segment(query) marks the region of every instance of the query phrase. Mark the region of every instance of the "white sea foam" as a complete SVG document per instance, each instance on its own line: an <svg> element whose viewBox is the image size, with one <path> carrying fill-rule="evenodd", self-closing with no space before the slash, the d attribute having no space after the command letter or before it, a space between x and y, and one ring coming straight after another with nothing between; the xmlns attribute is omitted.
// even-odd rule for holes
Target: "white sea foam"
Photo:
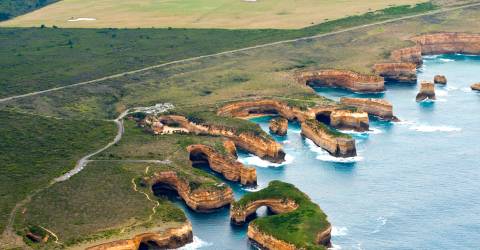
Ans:
<svg viewBox="0 0 480 250"><path fill-rule="evenodd" d="M445 62L452 62L456 60L451 59L447 59L441 58L440 61Z"/></svg>
<svg viewBox="0 0 480 250"><path fill-rule="evenodd" d="M193 242L186 245L177 249L184 250L194 250L208 247L213 245L214 244L205 241L196 236L193 237Z"/></svg>
<svg viewBox="0 0 480 250"><path fill-rule="evenodd" d="M334 236L344 236L348 234L348 228L346 227L337 227L333 226L332 228L331 235Z"/></svg>
<svg viewBox="0 0 480 250"><path fill-rule="evenodd" d="M259 167L278 167L283 166L289 164L293 161L294 157L288 154L285 157L285 161L281 163L275 163L265 160L264 160L257 156L252 154L251 154L247 157L243 158L239 158L240 162L246 165L251 165Z"/></svg>
<svg viewBox="0 0 480 250"><path fill-rule="evenodd" d="M281 143L283 144L289 144L292 142L290 140L286 140Z"/></svg>
<svg viewBox="0 0 480 250"><path fill-rule="evenodd" d="M443 97L448 96L448 91L444 90L436 90L436 94L435 92L436 96L438 96Z"/></svg>
<svg viewBox="0 0 480 250"><path fill-rule="evenodd" d="M434 59L438 57L440 55L426 55L422 57L425 59Z"/></svg>
<svg viewBox="0 0 480 250"><path fill-rule="evenodd" d="M458 132L462 130L463 129L451 126L442 125L438 126L426 125L413 125L415 126L411 126L410 129L413 130L420 132Z"/></svg>
<svg viewBox="0 0 480 250"><path fill-rule="evenodd" d="M349 163L361 161L364 159L360 156L344 158L339 157L335 157L331 155L325 150L317 146L314 142L307 138L305 139L306 141L308 146L311 151L317 153L316 159L318 160L330 162L345 163Z"/></svg>
<svg viewBox="0 0 480 250"><path fill-rule="evenodd" d="M332 246L329 248L327 249L332 250L341 250L342 249L340 245L334 244L332 242Z"/></svg>
<svg viewBox="0 0 480 250"><path fill-rule="evenodd" d="M376 134L380 134L384 132L380 129L372 127L369 127L371 128L367 131L360 132L352 130L341 130L342 134L343 133L354 135L361 135Z"/></svg>
<svg viewBox="0 0 480 250"><path fill-rule="evenodd" d="M86 21L94 21L97 19L95 18L77 18L73 19L69 19L66 21L71 22Z"/></svg>
<svg viewBox="0 0 480 250"><path fill-rule="evenodd" d="M458 90L458 87L453 86L449 85L444 87L447 91Z"/></svg>
<svg viewBox="0 0 480 250"><path fill-rule="evenodd" d="M461 91L467 93L472 92L472 89L468 87L464 87L466 88L461 88Z"/></svg>

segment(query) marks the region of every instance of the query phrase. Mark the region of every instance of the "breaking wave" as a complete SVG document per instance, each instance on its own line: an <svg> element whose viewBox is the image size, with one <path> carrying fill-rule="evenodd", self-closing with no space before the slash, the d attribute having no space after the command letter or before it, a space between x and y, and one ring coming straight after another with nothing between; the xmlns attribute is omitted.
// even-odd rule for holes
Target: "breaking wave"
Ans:
<svg viewBox="0 0 480 250"><path fill-rule="evenodd" d="M346 227L337 227L333 226L332 228L331 235L334 236L344 236L348 234L348 228Z"/></svg>
<svg viewBox="0 0 480 250"><path fill-rule="evenodd" d="M209 247L207 246L211 246L214 244L204 241L198 237L196 236L193 237L193 242L186 245L177 249L184 250L194 250Z"/></svg>
<svg viewBox="0 0 480 250"><path fill-rule="evenodd" d="M252 165L254 166L267 168L268 167L280 167L291 163L294 159L294 157L288 154L285 157L285 161L281 163L275 163L265 160L264 160L257 156L252 154L249 154L249 156L240 158L239 159L240 162L246 165Z"/></svg>
<svg viewBox="0 0 480 250"><path fill-rule="evenodd" d="M363 160L363 157L359 156L345 158L339 157L335 157L331 155L325 150L319 147L311 140L307 138L305 138L306 142L308 146L311 151L317 153L316 159L322 161L330 162L345 163L349 163L358 162Z"/></svg>
<svg viewBox="0 0 480 250"><path fill-rule="evenodd" d="M448 59L442 58L438 60L442 61L440 62L451 62L456 61L452 59Z"/></svg>

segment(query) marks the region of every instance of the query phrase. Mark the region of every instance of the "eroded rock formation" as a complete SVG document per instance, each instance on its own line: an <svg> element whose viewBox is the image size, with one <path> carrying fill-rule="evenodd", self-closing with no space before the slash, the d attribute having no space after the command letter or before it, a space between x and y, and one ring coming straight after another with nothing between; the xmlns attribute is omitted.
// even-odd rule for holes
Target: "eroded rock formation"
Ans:
<svg viewBox="0 0 480 250"><path fill-rule="evenodd" d="M331 131L327 129L324 125L319 122L315 120L307 120L301 124L301 131L302 135L308 138L314 142L318 146L326 150L332 155L336 157L352 157L356 156L355 140L349 136L336 132Z"/></svg>
<svg viewBox="0 0 480 250"><path fill-rule="evenodd" d="M461 53L468 54L480 54L480 34L463 33L451 32L444 32L440 33L426 34L414 37L411 40L415 42L421 49L421 55L447 54Z"/></svg>
<svg viewBox="0 0 480 250"><path fill-rule="evenodd" d="M348 98L344 97L340 99L340 103L349 106L355 107L364 111L371 115L373 115L386 120L398 121L398 119L393 113L393 108L392 104L386 101L381 99L365 98Z"/></svg>
<svg viewBox="0 0 480 250"><path fill-rule="evenodd" d="M383 77L388 81L392 81L408 83L416 83L417 79L417 75L416 72L417 68L417 64L410 62L395 62L391 63L380 63L374 65L374 72L379 75Z"/></svg>
<svg viewBox="0 0 480 250"><path fill-rule="evenodd" d="M298 208L298 205L294 201L286 199L275 199L261 199L250 202L245 206L233 206L230 211L230 215L232 223L239 225L244 224L249 216L255 213L258 208L264 206L268 207L270 211L276 214L284 213L292 211Z"/></svg>
<svg viewBox="0 0 480 250"><path fill-rule="evenodd" d="M172 128L181 133L190 133L207 135L220 136L227 138L233 142L235 146L241 148L262 158L270 161L279 163L284 161L285 155L281 147L281 145L270 138L247 131L238 132L233 128L216 125L206 125L193 123L183 116L173 115L164 115L166 116L153 117L151 116L145 119L145 123L148 127L151 124L159 123L163 124L163 129L168 128ZM157 132L162 133L159 129Z"/></svg>
<svg viewBox="0 0 480 250"><path fill-rule="evenodd" d="M119 240L107 243L102 244L87 248L87 250L138 250L141 244L153 245L159 249L173 249L181 247L193 241L192 227L190 223L188 222L179 227L173 228L168 229L164 231L152 232L148 232L141 234L137 235L131 239Z"/></svg>
<svg viewBox="0 0 480 250"><path fill-rule="evenodd" d="M436 99L435 94L435 87L433 83L432 82L428 82L424 81L422 82L421 83L421 87L419 92L416 97L416 101L419 102L427 99L434 100Z"/></svg>
<svg viewBox="0 0 480 250"><path fill-rule="evenodd" d="M238 161L230 154L223 155L216 151L212 147L204 145L197 144L188 146L187 149L190 154L190 159L194 165L198 163L202 164L206 162L210 167L214 171L221 174L228 180L232 181L239 182L243 185L256 185L257 182L256 169L251 167L247 167Z"/></svg>
<svg viewBox="0 0 480 250"><path fill-rule="evenodd" d="M360 131L360 132L369 130L369 118L367 112L362 112L346 110L333 110L330 116L330 125L335 128L339 129Z"/></svg>
<svg viewBox="0 0 480 250"><path fill-rule="evenodd" d="M209 212L227 205L233 201L233 193L230 187L229 187L223 183L219 184L214 187L205 188L201 187L192 188L192 183L185 179L178 176L176 172L172 171L155 172L154 175L145 179L146 183L152 186L152 187L157 184L176 190L180 196L191 209L200 212ZM195 183L193 186L200 185Z"/></svg>
<svg viewBox="0 0 480 250"><path fill-rule="evenodd" d="M403 48L396 50L392 52L390 57L393 62L413 63L417 65L421 65L423 62L422 55L422 51L420 46L414 45L416 46L411 47Z"/></svg>
<svg viewBox="0 0 480 250"><path fill-rule="evenodd" d="M287 134L288 126L288 120L284 118L280 117L278 118L274 118L270 120L269 127L270 132L278 135L283 136Z"/></svg>
<svg viewBox="0 0 480 250"><path fill-rule="evenodd" d="M297 79L300 83L308 85L312 87L335 87L342 88L356 92L379 92L384 91L384 80L382 77L375 75L366 75L351 71L343 70L318 70L316 71L309 71L301 72L297 73Z"/></svg>
<svg viewBox="0 0 480 250"><path fill-rule="evenodd" d="M445 76L443 75L435 75L434 78L434 83L437 84L447 84L447 80Z"/></svg>
<svg viewBox="0 0 480 250"><path fill-rule="evenodd" d="M471 84L471 89L476 91L480 91L480 83L476 83L472 85Z"/></svg>

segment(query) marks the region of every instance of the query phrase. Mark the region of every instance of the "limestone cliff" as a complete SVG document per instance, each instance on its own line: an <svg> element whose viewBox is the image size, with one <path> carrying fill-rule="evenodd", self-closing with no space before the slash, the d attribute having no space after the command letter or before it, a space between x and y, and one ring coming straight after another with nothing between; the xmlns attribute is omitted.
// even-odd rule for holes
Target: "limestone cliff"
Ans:
<svg viewBox="0 0 480 250"><path fill-rule="evenodd" d="M270 120L269 125L269 129L271 133L283 136L287 134L288 126L288 120L284 118L280 117L278 118L274 118Z"/></svg>
<svg viewBox="0 0 480 250"><path fill-rule="evenodd" d="M421 50L422 55L447 54L461 53L468 54L480 54L480 34L461 33L451 32L445 32L441 33L426 34L414 37L411 40L417 43Z"/></svg>
<svg viewBox="0 0 480 250"><path fill-rule="evenodd" d="M264 249L271 250L297 250L297 247L294 245L281 240L276 238L261 231L257 229L258 228L252 225L248 226L247 234L248 238L252 240L258 244Z"/></svg>
<svg viewBox="0 0 480 250"><path fill-rule="evenodd" d="M301 131L302 135L311 140L318 146L326 150L332 155L336 157L351 157L356 156L355 140L348 136L343 135L338 133L334 133L328 130L325 126L314 120L307 120L301 124Z"/></svg>
<svg viewBox="0 0 480 250"><path fill-rule="evenodd" d="M419 102L428 99L434 100L436 99L435 92L435 87L433 83L432 82L428 82L424 81L422 82L421 83L421 87L419 92L416 97L416 101Z"/></svg>
<svg viewBox="0 0 480 250"><path fill-rule="evenodd" d="M347 89L356 92L379 92L384 91L384 80L382 77L375 75L366 75L351 71L343 70L320 70L316 71L306 71L297 73L296 79L302 84L306 84L313 87L335 87Z"/></svg>
<svg viewBox="0 0 480 250"><path fill-rule="evenodd" d="M398 62L413 63L417 65L421 65L423 62L422 55L422 51L420 46L412 46L414 47L409 47L396 50L391 53L390 59L394 62Z"/></svg>
<svg viewBox="0 0 480 250"><path fill-rule="evenodd" d="M247 217L255 213L258 208L262 206L267 206L270 211L276 214L284 213L292 211L298 208L298 205L294 201L286 199L277 199L272 198L268 199L260 199L250 202L245 206L232 206L230 212L230 216L232 223L240 225L246 223Z"/></svg>
<svg viewBox="0 0 480 250"><path fill-rule="evenodd" d="M348 130L354 130L360 132L369 130L369 118L367 112L362 112L346 110L333 110L330 116L330 125L335 128L339 129Z"/></svg>
<svg viewBox="0 0 480 250"><path fill-rule="evenodd" d="M251 167L247 167L238 161L230 154L223 155L211 147L209 146L197 144L188 146L187 149L190 154L190 159L194 165L196 162L203 163L206 161L212 170L223 175L226 179L232 181L239 182L243 185L256 185L257 182L256 169Z"/></svg>
<svg viewBox="0 0 480 250"><path fill-rule="evenodd" d="M175 115L165 115L163 116L146 118L145 125L154 124L157 122L163 124L163 129L169 128L168 133L174 129L179 133L189 133L218 136L227 138L233 142L235 146L241 148L246 151L256 155L262 158L270 161L279 163L284 161L285 155L280 144L276 142L272 139L264 136L258 135L249 131L238 132L233 128L216 125L206 125L193 123L183 116Z"/></svg>
<svg viewBox="0 0 480 250"><path fill-rule="evenodd" d="M192 190L190 182L184 178L179 177L175 171L163 171L154 173L154 175L144 180L152 186L159 184L165 185L176 190L180 196L191 209L200 212L208 212L227 205L233 201L233 193L230 187L229 187L223 183L214 188L204 188L200 187Z"/></svg>
<svg viewBox="0 0 480 250"><path fill-rule="evenodd" d="M148 232L137 235L131 239L127 239L114 241L86 248L88 250L138 250L142 243L154 243L158 248L163 249L172 249L181 247L193 241L192 227L190 223L188 222L179 227L173 228L168 229L164 231L152 232Z"/></svg>
<svg viewBox="0 0 480 250"><path fill-rule="evenodd" d="M392 104L386 101L381 99L365 98L348 98L344 97L340 99L340 103L349 106L355 107L364 111L371 115L373 115L387 120L398 121L398 118L394 116L393 112L393 108Z"/></svg>
<svg viewBox="0 0 480 250"><path fill-rule="evenodd" d="M417 68L417 64L409 62L394 62L390 63L380 63L374 65L374 72L379 75L383 77L388 81L392 81L410 83L416 83L417 79L417 75L416 72Z"/></svg>

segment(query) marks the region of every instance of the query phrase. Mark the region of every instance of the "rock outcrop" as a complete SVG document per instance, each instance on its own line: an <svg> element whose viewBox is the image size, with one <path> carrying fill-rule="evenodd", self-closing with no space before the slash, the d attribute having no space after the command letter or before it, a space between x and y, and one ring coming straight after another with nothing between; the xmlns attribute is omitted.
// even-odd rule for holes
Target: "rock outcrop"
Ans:
<svg viewBox="0 0 480 250"><path fill-rule="evenodd" d="M192 210L199 212L209 212L227 205L234 201L232 189L223 183L222 183L212 188L203 188L201 187L193 189L191 186L199 185L195 183L195 185L184 178L179 177L175 171L163 171L154 173L154 175L145 179L145 182L152 186L152 187L157 184L164 185L177 191L179 195Z"/></svg>
<svg viewBox="0 0 480 250"><path fill-rule="evenodd" d="M434 100L436 99L435 94L435 87L433 83L432 82L428 82L424 81L422 82L421 83L421 87L419 92L416 97L416 101L419 102L427 99Z"/></svg>
<svg viewBox="0 0 480 250"><path fill-rule="evenodd" d="M249 224L247 234L250 240L254 241L263 249L276 250L305 249L315 245L327 247L331 247L331 226L321 208L312 202L309 197L290 184L278 181L272 181L266 188L254 193L247 194L238 201L234 202L231 207L231 221L235 224L241 224L246 223L248 217L256 211L260 206L267 206L274 215L255 219ZM296 228L292 235L287 236L283 233L291 228Z"/></svg>
<svg viewBox="0 0 480 250"><path fill-rule="evenodd" d="M230 211L230 215L232 223L239 225L244 224L249 216L255 213L259 207L266 206L269 210L275 214L287 213L294 210L298 208L298 204L291 200L285 199L275 199L263 199L255 200L242 207L238 206L233 206Z"/></svg>
<svg viewBox="0 0 480 250"><path fill-rule="evenodd" d="M205 145L197 144L188 146L187 149L190 154L190 159L193 165L200 163L200 164L207 163L212 170L223 175L226 179L232 181L239 182L243 185L251 185L255 186L257 183L256 169L252 167L247 167L238 161L230 154L223 155L211 147Z"/></svg>
<svg viewBox="0 0 480 250"><path fill-rule="evenodd" d="M394 62L392 63L380 63L374 65L374 72L379 75L383 77L387 81L393 81L405 83L417 83L417 76L416 72L417 68L417 64L410 62Z"/></svg>
<svg viewBox="0 0 480 250"><path fill-rule="evenodd" d="M480 91L480 83L476 83L472 85L471 84L471 89L476 91Z"/></svg>
<svg viewBox="0 0 480 250"><path fill-rule="evenodd" d="M335 87L342 88L356 92L379 92L384 91L384 80L382 77L375 75L366 75L351 71L343 70L319 70L317 71L311 71L299 72L296 77L299 82L303 84L306 84L312 87Z"/></svg>
<svg viewBox="0 0 480 250"><path fill-rule="evenodd" d="M367 112L362 112L346 110L333 110L330 116L330 125L335 128L345 130L353 130L361 132L369 130L369 118Z"/></svg>
<svg viewBox="0 0 480 250"><path fill-rule="evenodd" d="M447 84L447 80L445 76L443 75L435 75L434 78L434 83L437 84L443 84L443 85Z"/></svg>
<svg viewBox="0 0 480 250"><path fill-rule="evenodd" d="M355 140L349 136L336 132L331 131L318 121L314 120L307 120L301 124L301 131L302 135L311 140L318 146L326 150L332 155L336 157L352 157L356 156Z"/></svg>
<svg viewBox="0 0 480 250"><path fill-rule="evenodd" d="M282 149L280 144L276 142L272 139L249 131L238 132L233 128L216 125L206 125L193 123L183 116L175 115L163 115L165 116L154 117L150 116L145 119L145 123L147 127L158 122L163 124L163 128L174 128L180 133L189 133L218 136L227 138L233 142L236 146L259 157L277 163L285 161L285 154Z"/></svg>
<svg viewBox="0 0 480 250"><path fill-rule="evenodd" d="M396 50L391 53L390 59L394 62L412 63L416 65L421 65L423 64L422 53L421 47L416 45L416 46L411 47L403 48Z"/></svg>
<svg viewBox="0 0 480 250"><path fill-rule="evenodd" d="M348 106L355 107L366 112L371 115L376 116L382 119L396 121L399 119L393 114L393 105L386 101L381 99L365 98L346 98L344 97L340 99L340 103Z"/></svg>
<svg viewBox="0 0 480 250"><path fill-rule="evenodd" d="M274 118L270 120L269 127L270 132L278 135L283 136L287 134L288 126L288 120L284 118L280 117L278 118Z"/></svg>
<svg viewBox="0 0 480 250"><path fill-rule="evenodd" d="M234 142L230 140L224 140L224 141L223 145L225 150L231 155L235 158L238 158L237 151L236 147Z"/></svg>
<svg viewBox="0 0 480 250"><path fill-rule="evenodd" d="M154 232L148 232L141 234L137 235L131 239L119 240L90 247L86 250L138 250L141 244L153 244L160 249L175 249L183 246L193 241L192 227L190 223L188 222L179 227L175 228L171 228L164 231Z"/></svg>
<svg viewBox="0 0 480 250"><path fill-rule="evenodd" d="M426 34L414 37L411 40L415 42L420 47L422 55L447 54L463 53L464 54L480 54L480 34L463 33L451 32L445 32L441 33Z"/></svg>

